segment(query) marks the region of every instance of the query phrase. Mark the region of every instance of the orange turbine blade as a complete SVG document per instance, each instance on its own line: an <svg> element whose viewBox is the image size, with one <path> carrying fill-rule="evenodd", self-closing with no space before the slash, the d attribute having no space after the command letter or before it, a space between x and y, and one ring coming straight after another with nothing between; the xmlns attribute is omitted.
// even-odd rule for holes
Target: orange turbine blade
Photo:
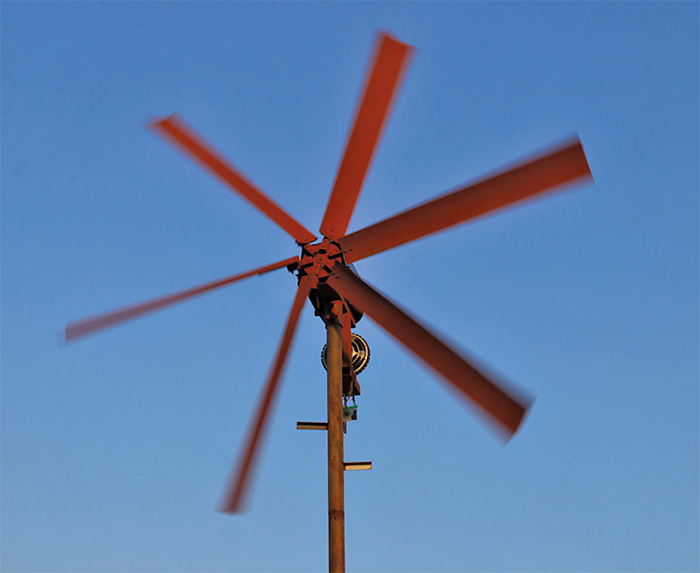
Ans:
<svg viewBox="0 0 700 573"><path fill-rule="evenodd" d="M175 144L192 159L197 161L214 175L272 220L296 240L300 245L312 242L316 237L249 181L212 148L210 147L175 115L171 115L161 120L152 123L151 127Z"/></svg>
<svg viewBox="0 0 700 573"><path fill-rule="evenodd" d="M70 342L76 339L117 324L155 311L241 280L254 275L260 275L289 265L298 262L298 257L292 257L281 261L256 269L214 281L172 294L104 314L88 319L68 324L65 329L65 341Z"/></svg>
<svg viewBox="0 0 700 573"><path fill-rule="evenodd" d="M335 263L327 283L355 306L369 316L387 332L436 371L487 415L508 438L516 432L530 403L522 397L517 396L513 390L507 390L493 382L409 315L371 287L341 263Z"/></svg>
<svg viewBox="0 0 700 573"><path fill-rule="evenodd" d="M364 93L336 178L320 230L324 236L336 240L345 235L351 217L395 93L399 84L411 47L397 41L386 34L381 34L378 39L373 66L368 76Z"/></svg>
<svg viewBox="0 0 700 573"><path fill-rule="evenodd" d="M243 511L249 487L251 474L254 468L271 410L288 353L305 300L310 291L310 277L304 277L300 284L289 315L283 336L280 342L276 357L260 400L255 418L251 426L243 449L228 488L220 511L226 513L239 513Z"/></svg>
<svg viewBox="0 0 700 573"><path fill-rule="evenodd" d="M574 142L448 194L422 204L341 238L339 242L345 254L346 263L350 263L423 237L546 191L574 182L582 183L592 178L590 169L578 138Z"/></svg>

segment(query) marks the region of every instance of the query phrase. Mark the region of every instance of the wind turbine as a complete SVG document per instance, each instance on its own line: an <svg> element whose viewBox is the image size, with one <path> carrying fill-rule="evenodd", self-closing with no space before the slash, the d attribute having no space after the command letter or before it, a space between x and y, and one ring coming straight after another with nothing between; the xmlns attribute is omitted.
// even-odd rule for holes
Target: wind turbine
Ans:
<svg viewBox="0 0 700 573"><path fill-rule="evenodd" d="M381 32L377 38L373 59L320 228L320 240L255 185L175 115L151 123L151 128L281 227L298 243L299 254L258 268L135 305L66 325L65 336L67 342L251 277L286 267L297 276L297 291L281 339L222 506L223 512L236 513L243 509L255 465L302 308L307 297L327 328L327 343L324 356L328 382L328 421L314 426L328 431L329 522L329 570L344 571L344 470L358 468L344 461L343 401L359 393L357 381L358 355L369 350L351 332L364 313L453 387L506 439L516 433L530 404L523 394L486 376L407 312L357 275L351 263L410 242L546 192L593 180L580 141L575 137L492 174L347 235L347 227L413 48Z"/></svg>

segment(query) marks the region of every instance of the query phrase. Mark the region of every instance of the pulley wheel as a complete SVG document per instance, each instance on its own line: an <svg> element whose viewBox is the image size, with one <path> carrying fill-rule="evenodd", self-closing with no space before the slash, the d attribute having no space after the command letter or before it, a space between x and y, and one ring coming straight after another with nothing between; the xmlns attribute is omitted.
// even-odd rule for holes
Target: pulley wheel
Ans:
<svg viewBox="0 0 700 573"><path fill-rule="evenodd" d="M352 352L352 363L355 374L358 374L366 368L370 359L370 350L368 344L364 338L352 332L351 344ZM321 361L323 366L327 371L327 345L324 345L321 354Z"/></svg>

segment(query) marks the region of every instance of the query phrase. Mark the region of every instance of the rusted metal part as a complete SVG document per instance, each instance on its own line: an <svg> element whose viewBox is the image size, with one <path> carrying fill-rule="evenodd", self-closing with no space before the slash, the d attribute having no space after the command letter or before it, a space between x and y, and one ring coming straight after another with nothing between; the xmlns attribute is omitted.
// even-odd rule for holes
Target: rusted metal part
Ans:
<svg viewBox="0 0 700 573"><path fill-rule="evenodd" d="M337 259L343 260L343 254L338 243L325 237L321 242L302 246L302 250L298 268L300 276L308 275L316 277L318 283L324 283L329 275L331 268Z"/></svg>
<svg viewBox="0 0 700 573"><path fill-rule="evenodd" d="M335 265L329 279L330 284L341 294L360 308L385 330L439 374L473 403L510 438L517 430L529 405L529 401L518 395L512 390L506 390L492 381L410 316L351 272L343 265Z"/></svg>
<svg viewBox="0 0 700 573"><path fill-rule="evenodd" d="M336 177L320 230L323 235L336 240L345 235L349 222L393 100L411 52L411 47L398 41L384 33L380 35L375 51L375 59L367 78L365 90Z"/></svg>
<svg viewBox="0 0 700 573"><path fill-rule="evenodd" d="M275 396L277 392L286 360L297 326L300 314L310 289L310 280L305 278L301 281L289 315L285 329L271 370L266 384L263 390L253 424L250 426L247 438L221 509L225 513L240 513L244 508L245 502L251 475L253 470L268 421Z"/></svg>
<svg viewBox="0 0 700 573"><path fill-rule="evenodd" d="M301 256L297 267L299 279L307 275L313 279L312 287L309 297L315 310L315 314L323 319L328 311L328 305L342 299L327 283L330 270L337 260L344 264L342 252L337 242L324 238L321 242L303 246ZM345 305L350 312L353 326L361 319L362 315L358 310L351 305Z"/></svg>
<svg viewBox="0 0 700 573"><path fill-rule="evenodd" d="M412 241L522 200L569 183L582 182L592 177L582 146L577 137L573 142L492 176L410 209L339 239L347 264Z"/></svg>

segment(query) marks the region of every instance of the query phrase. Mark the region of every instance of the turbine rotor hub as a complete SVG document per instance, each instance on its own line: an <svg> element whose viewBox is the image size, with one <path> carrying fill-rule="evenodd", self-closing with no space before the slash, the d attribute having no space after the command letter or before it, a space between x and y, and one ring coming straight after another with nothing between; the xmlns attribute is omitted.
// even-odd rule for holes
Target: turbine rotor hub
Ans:
<svg viewBox="0 0 700 573"><path fill-rule="evenodd" d="M300 277L306 275L311 276L316 284L325 283L336 260L340 259L345 264L342 251L339 244L325 237L320 243L305 245L302 248L301 260L298 266Z"/></svg>

